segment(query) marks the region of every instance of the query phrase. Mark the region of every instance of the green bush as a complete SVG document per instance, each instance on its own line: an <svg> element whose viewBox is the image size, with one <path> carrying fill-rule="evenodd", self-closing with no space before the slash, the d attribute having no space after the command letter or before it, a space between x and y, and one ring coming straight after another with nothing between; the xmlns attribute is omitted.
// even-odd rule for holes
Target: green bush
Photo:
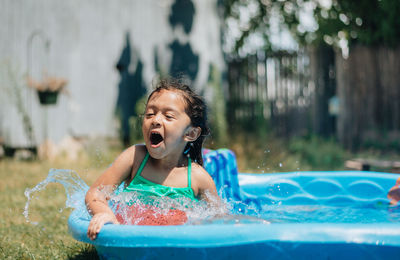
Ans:
<svg viewBox="0 0 400 260"><path fill-rule="evenodd" d="M325 139L321 137L314 136L310 136L305 138L294 138L290 140L288 146L289 152L300 156L304 163L309 164L313 170L333 170L342 169L344 164L345 160L348 156L347 152L333 139Z"/></svg>
<svg viewBox="0 0 400 260"><path fill-rule="evenodd" d="M389 131L376 130L368 132L363 136L363 139L361 145L361 149L367 150L378 150L384 152L400 152L400 131Z"/></svg>

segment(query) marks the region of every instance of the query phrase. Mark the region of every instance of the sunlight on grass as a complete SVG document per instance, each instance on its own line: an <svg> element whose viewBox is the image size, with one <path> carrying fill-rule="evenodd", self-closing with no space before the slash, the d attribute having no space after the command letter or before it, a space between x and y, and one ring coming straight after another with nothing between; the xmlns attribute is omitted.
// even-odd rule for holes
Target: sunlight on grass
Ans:
<svg viewBox="0 0 400 260"><path fill-rule="evenodd" d="M49 184L45 190L35 193L31 201L29 211L29 217L32 222L38 222L36 225L27 222L22 214L27 200L23 192L28 188L32 188L47 177L50 168L67 169L75 170L89 186L114 159L120 150L119 148L100 153L100 149L94 153L89 151L77 161L70 162L62 158L58 158L52 161L19 161L11 159L4 159L0 161L0 177L2 181L0 185L0 234L0 259L98 259L97 255L93 246L78 242L71 237L68 232L67 219L72 209L64 209L66 197L64 189L61 184Z"/></svg>

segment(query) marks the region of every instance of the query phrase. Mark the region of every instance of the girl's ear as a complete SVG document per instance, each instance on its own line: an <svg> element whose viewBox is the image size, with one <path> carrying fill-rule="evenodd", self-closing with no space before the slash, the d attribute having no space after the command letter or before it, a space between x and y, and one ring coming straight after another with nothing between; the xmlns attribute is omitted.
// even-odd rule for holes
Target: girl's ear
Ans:
<svg viewBox="0 0 400 260"><path fill-rule="evenodd" d="M195 127L191 126L188 130L184 137L184 140L188 142L192 142L194 141L200 136L201 132L201 128L199 127Z"/></svg>

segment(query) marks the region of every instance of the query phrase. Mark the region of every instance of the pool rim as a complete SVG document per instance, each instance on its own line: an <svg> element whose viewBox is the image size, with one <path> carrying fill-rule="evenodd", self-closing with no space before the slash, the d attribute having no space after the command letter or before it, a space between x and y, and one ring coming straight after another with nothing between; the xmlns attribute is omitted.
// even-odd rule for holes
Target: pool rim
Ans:
<svg viewBox="0 0 400 260"><path fill-rule="evenodd" d="M348 243L393 246L400 247L400 223L395 223L272 223L268 224L252 223L241 223L188 225L170 226L139 226L106 224L94 242L86 237L89 221L80 217L79 213L76 209L71 214L68 220L69 229L73 237L80 241L90 243L96 246L129 247L178 247L191 248L231 246L257 243L280 242L303 243ZM298 171L290 172L261 174L251 173L239 173L239 183L242 175L253 176L271 178L313 177L317 175L329 177L333 175L337 177L347 177L386 178L395 180L400 176L394 173L367 172L357 171Z"/></svg>

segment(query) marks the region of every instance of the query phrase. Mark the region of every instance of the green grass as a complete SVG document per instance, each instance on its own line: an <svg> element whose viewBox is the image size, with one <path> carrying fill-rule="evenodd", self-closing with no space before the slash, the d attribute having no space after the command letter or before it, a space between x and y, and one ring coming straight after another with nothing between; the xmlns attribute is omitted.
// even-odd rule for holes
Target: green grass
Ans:
<svg viewBox="0 0 400 260"><path fill-rule="evenodd" d="M98 259L95 249L90 245L75 241L68 232L67 219L72 210L64 209L66 197L63 186L57 184L49 184L45 190L35 193L29 207L29 217L32 222L39 222L35 225L25 221L23 211L27 200L23 192L28 188L32 188L46 178L50 168L71 169L76 171L89 186L105 168L110 164L117 153L109 150L105 155L97 149L88 156L82 156L78 162L69 162L61 158L51 162L38 160L26 162L9 159L0 160L0 176L1 180L0 187L0 259Z"/></svg>

